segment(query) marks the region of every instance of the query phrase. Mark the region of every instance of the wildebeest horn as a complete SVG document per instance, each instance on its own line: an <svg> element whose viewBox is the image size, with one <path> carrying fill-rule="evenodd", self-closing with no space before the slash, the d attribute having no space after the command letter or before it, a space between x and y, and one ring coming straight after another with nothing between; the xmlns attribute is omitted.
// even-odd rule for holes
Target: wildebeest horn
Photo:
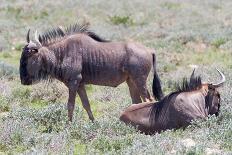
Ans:
<svg viewBox="0 0 232 155"><path fill-rule="evenodd" d="M36 29L35 34L35 38L34 38L36 42L40 47L41 45L41 44L38 37L38 33Z"/></svg>
<svg viewBox="0 0 232 155"><path fill-rule="evenodd" d="M217 69L217 70L219 73L221 77L221 81L215 84L213 84L211 85L215 88L217 88L223 85L223 84L226 80L225 76L221 71Z"/></svg>
<svg viewBox="0 0 232 155"><path fill-rule="evenodd" d="M26 40L27 38L27 43L31 42L30 41L30 30L29 28L27 35Z"/></svg>

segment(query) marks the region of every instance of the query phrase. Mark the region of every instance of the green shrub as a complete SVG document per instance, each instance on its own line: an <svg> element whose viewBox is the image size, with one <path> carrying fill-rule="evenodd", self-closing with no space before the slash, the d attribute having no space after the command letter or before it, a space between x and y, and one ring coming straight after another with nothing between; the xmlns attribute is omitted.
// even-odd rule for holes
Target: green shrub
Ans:
<svg viewBox="0 0 232 155"><path fill-rule="evenodd" d="M8 103L6 98L5 98L0 95L0 112L6 112L10 111L10 107Z"/></svg>
<svg viewBox="0 0 232 155"><path fill-rule="evenodd" d="M214 47L218 48L222 45L226 43L226 39L224 38L220 38L215 40L211 43Z"/></svg>
<svg viewBox="0 0 232 155"><path fill-rule="evenodd" d="M112 151L117 152L121 150L122 149L126 148L131 145L133 140L132 141L133 137L131 136L127 136L119 137L121 136L115 137L102 136L95 138L92 142L92 143L95 149L100 150L100 152L107 152Z"/></svg>
<svg viewBox="0 0 232 155"><path fill-rule="evenodd" d="M13 78L14 76L18 74L18 70L14 67L4 62L0 61L0 78L5 77L9 78Z"/></svg>
<svg viewBox="0 0 232 155"><path fill-rule="evenodd" d="M8 150L7 145L2 143L1 141L0 144L0 155L2 151L5 152Z"/></svg>
<svg viewBox="0 0 232 155"><path fill-rule="evenodd" d="M132 20L130 17L131 16L119 16L115 15L111 17L109 17L109 18L112 24L113 23L115 25L123 24L124 25L130 26L134 24L133 18Z"/></svg>
<svg viewBox="0 0 232 155"><path fill-rule="evenodd" d="M161 6L170 10L171 9L176 10L181 8L181 4L179 3L169 2L165 2L161 4Z"/></svg>
<svg viewBox="0 0 232 155"><path fill-rule="evenodd" d="M11 52L3 52L2 56L4 57L2 58L11 58L13 56L9 53Z"/></svg>
<svg viewBox="0 0 232 155"><path fill-rule="evenodd" d="M34 121L35 121L40 132L49 133L54 132L58 132L64 130L65 126L67 123L68 118L67 117L67 111L63 106L57 105L52 105L47 108L45 108L41 109L31 116L33 120Z"/></svg>
<svg viewBox="0 0 232 155"><path fill-rule="evenodd" d="M17 50L18 51L22 51L22 49L24 46L24 44L20 43L18 43L14 45L16 51Z"/></svg>
<svg viewBox="0 0 232 155"><path fill-rule="evenodd" d="M12 91L12 96L13 98L22 99L28 100L30 97L31 93L31 89L29 87L17 86L19 87L15 87Z"/></svg>
<svg viewBox="0 0 232 155"><path fill-rule="evenodd" d="M18 145L22 143L23 142L23 138L21 133L17 133L17 132L13 134L11 138L13 145Z"/></svg>

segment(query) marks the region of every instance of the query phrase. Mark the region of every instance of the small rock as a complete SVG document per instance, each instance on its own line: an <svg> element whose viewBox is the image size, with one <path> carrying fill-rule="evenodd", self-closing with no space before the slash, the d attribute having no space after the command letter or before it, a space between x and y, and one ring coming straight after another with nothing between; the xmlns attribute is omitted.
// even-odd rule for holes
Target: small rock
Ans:
<svg viewBox="0 0 232 155"><path fill-rule="evenodd" d="M1 112L0 114L0 118L6 118L9 114L9 112Z"/></svg>
<svg viewBox="0 0 232 155"><path fill-rule="evenodd" d="M187 47L188 47L196 51L197 52L203 52L207 49L207 45L205 43L197 42L189 42L188 44L187 42Z"/></svg>
<svg viewBox="0 0 232 155"><path fill-rule="evenodd" d="M209 148L205 148L207 149L205 151L206 155L210 155L221 154L222 153L221 150Z"/></svg>
<svg viewBox="0 0 232 155"><path fill-rule="evenodd" d="M191 147L195 146L196 142L195 144L195 141L191 140L193 139L188 138L186 139L185 139L181 141L185 147Z"/></svg>
<svg viewBox="0 0 232 155"><path fill-rule="evenodd" d="M0 155L5 155L6 153L0 151Z"/></svg>
<svg viewBox="0 0 232 155"><path fill-rule="evenodd" d="M177 151L173 149L173 150L170 151L170 154L176 154Z"/></svg>
<svg viewBox="0 0 232 155"><path fill-rule="evenodd" d="M190 64L189 67L193 69L195 68L195 69L199 67L199 66L194 64Z"/></svg>

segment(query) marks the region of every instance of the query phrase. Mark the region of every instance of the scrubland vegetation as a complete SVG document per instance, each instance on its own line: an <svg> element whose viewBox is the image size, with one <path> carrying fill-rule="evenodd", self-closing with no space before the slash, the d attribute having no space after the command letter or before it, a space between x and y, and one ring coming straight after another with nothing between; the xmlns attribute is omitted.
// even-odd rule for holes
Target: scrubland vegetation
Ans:
<svg viewBox="0 0 232 155"><path fill-rule="evenodd" d="M143 1L139 0L129 1L120 0L116 1L108 0L73 1L49 0L51 1L1 0L0 4L0 154L125 154L232 154L232 78L232 1L228 0L182 0L149 0ZM74 120L70 126L66 128L67 112L66 108L67 94L66 86L55 80L51 82L44 82L31 86L24 86L20 84L18 68L21 50L26 41L26 34L29 27L33 32L36 28L40 32L54 26L64 26L77 22L88 21L91 25L91 29L104 38L115 41L124 40L131 40L136 41L156 50L158 62L158 72L162 81L163 89L166 95L173 90L174 83L181 80L185 76L189 77L192 71L191 66L198 65L197 74L202 76L204 81L218 81L218 75L215 68L222 70L226 76L227 81L221 91L221 112L219 117L212 116L205 121L196 120L186 129L166 131L152 136L142 134L119 121L120 112L131 103L127 86L123 84L116 88L104 87L90 85L87 89L88 94L96 121L93 123L88 120L87 114L81 105L79 97L77 97ZM147 82L151 89L152 72Z"/></svg>

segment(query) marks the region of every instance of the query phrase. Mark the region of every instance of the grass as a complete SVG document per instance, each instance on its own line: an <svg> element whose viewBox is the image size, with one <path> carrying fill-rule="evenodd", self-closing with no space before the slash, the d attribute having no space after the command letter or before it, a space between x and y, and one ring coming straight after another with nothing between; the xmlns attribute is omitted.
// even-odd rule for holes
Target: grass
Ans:
<svg viewBox="0 0 232 155"><path fill-rule="evenodd" d="M1 96L0 97L0 112L6 112L10 111L10 108L6 98L5 98Z"/></svg>
<svg viewBox="0 0 232 155"><path fill-rule="evenodd" d="M134 22L131 18L130 16L119 16L115 15L111 17L109 17L109 18L112 23L116 25L122 24L126 26L126 25L130 26L134 24Z"/></svg>
<svg viewBox="0 0 232 155"><path fill-rule="evenodd" d="M179 62L178 60L175 65L178 66L186 65L197 64L205 65L209 66L212 64L220 64L228 68L232 68L231 67L232 62L230 58L231 57L231 53L230 51L218 50L214 49L216 48L209 48L211 49L207 49L203 52L193 52L190 54L189 52L189 55L182 55L178 56L182 58ZM170 65L172 64L167 64Z"/></svg>
<svg viewBox="0 0 232 155"><path fill-rule="evenodd" d="M226 39L222 38L221 38L214 40L212 43L213 46L217 48L218 48L222 45L226 43Z"/></svg>
<svg viewBox="0 0 232 155"><path fill-rule="evenodd" d="M0 51L0 154L206 154L210 151L214 151L214 154L232 154L232 148L231 134L232 128L232 99L231 95L232 79L232 64L231 55L232 47L231 26L232 22L228 16L231 12L232 1L228 0L222 0L222 2L208 0L204 1L190 1L168 0L164 1L152 0L142 1L138 0L130 1L120 0L116 2L112 0L69 1L28 1L22 0L14 1L2 0L0 7ZM53 26L65 26L77 21L87 21L91 23L91 29L104 38L116 41L137 41L153 49L157 56L157 67L165 94L170 94L176 81L180 81L185 76L189 76L192 70L190 66L194 65L198 66L197 73L201 75L204 80L218 81L218 76L215 72L215 68L219 68L226 75L227 83L220 89L222 101L220 117L209 117L206 121L196 120L186 129L170 130L152 136L141 134L135 129L119 121L119 116L122 110L131 104L128 88L125 83L116 88L104 87L90 85L86 87L92 110L96 120L93 124L89 119L77 95L74 116L74 122L68 125L66 104L68 95L67 88L56 80L50 83L42 82L32 86L24 86L20 84L18 69L22 47L26 44L26 30L31 29L31 38L33 38L33 33L36 29L40 32ZM148 80L149 89L151 89L152 73ZM191 147L185 143L189 140L195 142Z"/></svg>
<svg viewBox="0 0 232 155"><path fill-rule="evenodd" d="M3 78L4 77L9 79L14 77L18 72L18 71L15 67L15 66L7 64L9 63L1 62L0 60L0 78Z"/></svg>
<svg viewBox="0 0 232 155"><path fill-rule="evenodd" d="M160 5L164 8L170 9L168 10L174 9L172 10L177 10L181 8L181 4L180 3L176 3L175 1L175 3L171 2L165 2Z"/></svg>
<svg viewBox="0 0 232 155"><path fill-rule="evenodd" d="M7 63L13 66L18 67L19 65L19 61L21 54L19 51L8 51L0 53L0 61L6 63Z"/></svg>

